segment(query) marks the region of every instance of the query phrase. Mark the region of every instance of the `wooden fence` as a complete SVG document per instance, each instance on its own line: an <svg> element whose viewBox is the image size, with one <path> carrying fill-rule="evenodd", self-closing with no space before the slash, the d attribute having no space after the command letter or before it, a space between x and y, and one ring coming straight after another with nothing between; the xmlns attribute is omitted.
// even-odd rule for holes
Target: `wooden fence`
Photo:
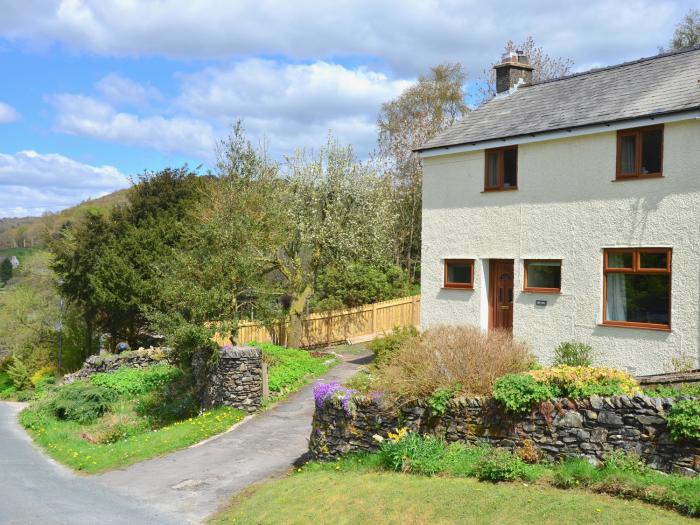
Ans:
<svg viewBox="0 0 700 525"><path fill-rule="evenodd" d="M303 330L301 346L306 347L326 346L335 343L350 341L354 339L371 339L379 335L389 332L395 327L418 326L420 317L420 294L344 310L336 310L306 315L302 322ZM237 342L243 344L254 342L270 342L286 345L286 336L290 322L267 326L255 321L240 321ZM214 338L219 345L230 344L229 339L217 333Z"/></svg>

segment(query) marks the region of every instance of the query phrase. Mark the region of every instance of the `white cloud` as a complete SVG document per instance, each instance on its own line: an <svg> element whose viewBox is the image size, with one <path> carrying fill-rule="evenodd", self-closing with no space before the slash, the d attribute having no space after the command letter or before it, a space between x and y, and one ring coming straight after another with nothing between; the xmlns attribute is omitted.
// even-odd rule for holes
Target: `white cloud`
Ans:
<svg viewBox="0 0 700 525"><path fill-rule="evenodd" d="M6 103L0 102L0 124L15 122L21 118L20 114L11 106Z"/></svg>
<svg viewBox="0 0 700 525"><path fill-rule="evenodd" d="M384 73L371 71L364 67L352 69L322 61L309 64L286 64L278 61L251 59L232 64L227 67L209 68L197 73L180 76L181 92L175 102L176 106L199 118L217 122L221 127L229 125L239 118L243 119L248 132L255 138L266 138L274 154L288 153L297 148L318 148L324 141L330 129L341 141L353 144L361 155L368 153L374 146L376 139L376 118L382 103L394 98L410 85L411 81L391 79Z"/></svg>
<svg viewBox="0 0 700 525"><path fill-rule="evenodd" d="M116 105L123 104L142 106L146 105L149 101L153 100L157 101L162 100L162 95L157 89L149 85L145 85L123 76L117 73L111 73L98 81L95 86L98 92L109 102Z"/></svg>
<svg viewBox="0 0 700 525"><path fill-rule="evenodd" d="M75 204L85 199L98 197L129 185L128 179L113 166L94 166L82 163L58 154L41 154L34 151L23 151L15 154L0 154L0 192L3 196L0 202L0 217L32 215L38 215L46 211L55 211Z"/></svg>
<svg viewBox="0 0 700 525"><path fill-rule="evenodd" d="M121 144L151 148L167 154L182 153L205 159L213 157L215 146L215 134L210 124L199 120L179 117L168 118L161 116L142 116L118 111L110 105L92 97L73 94L59 94L48 98L57 111L56 129L62 132Z"/></svg>
<svg viewBox="0 0 700 525"><path fill-rule="evenodd" d="M106 55L125 56L159 55L174 58L223 58L271 55L305 59L332 59L340 57L380 57L398 74L414 75L437 63L447 60L464 62L470 74L478 74L483 66L497 59L506 40L522 40L530 34L551 53L572 58L579 64L612 63L655 52L657 46L667 44L676 23L685 12L696 4L696 0L637 0L625 3L597 0L582 3L547 0L524 3L514 0L491 3L478 0L446 0L431 2L419 0L340 0L336 2L248 0L224 3L219 0L140 2L129 0L26 0L22 2L5 2L0 27L0 37L24 40L31 45L59 42L73 49Z"/></svg>

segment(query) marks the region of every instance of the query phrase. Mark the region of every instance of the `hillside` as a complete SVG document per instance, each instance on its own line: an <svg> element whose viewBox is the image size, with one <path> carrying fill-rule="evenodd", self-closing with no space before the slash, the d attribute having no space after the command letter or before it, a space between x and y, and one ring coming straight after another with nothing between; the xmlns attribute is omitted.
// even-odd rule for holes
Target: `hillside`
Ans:
<svg viewBox="0 0 700 525"><path fill-rule="evenodd" d="M45 245L47 236L53 235L66 223L80 221L88 211L104 212L116 205L125 202L128 189L124 189L95 199L84 201L77 205L55 213L46 213L40 217L6 218L0 218L0 249L31 248L41 247Z"/></svg>

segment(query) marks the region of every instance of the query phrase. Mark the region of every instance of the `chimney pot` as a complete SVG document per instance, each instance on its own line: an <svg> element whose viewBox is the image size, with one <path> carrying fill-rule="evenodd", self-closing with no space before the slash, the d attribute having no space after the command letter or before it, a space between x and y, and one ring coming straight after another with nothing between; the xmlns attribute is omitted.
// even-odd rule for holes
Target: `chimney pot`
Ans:
<svg viewBox="0 0 700 525"><path fill-rule="evenodd" d="M507 52L502 55L502 62L493 67L496 71L496 90L499 94L508 91L522 83L527 84L532 84L532 72L534 68L529 63L529 58L521 49L514 52Z"/></svg>

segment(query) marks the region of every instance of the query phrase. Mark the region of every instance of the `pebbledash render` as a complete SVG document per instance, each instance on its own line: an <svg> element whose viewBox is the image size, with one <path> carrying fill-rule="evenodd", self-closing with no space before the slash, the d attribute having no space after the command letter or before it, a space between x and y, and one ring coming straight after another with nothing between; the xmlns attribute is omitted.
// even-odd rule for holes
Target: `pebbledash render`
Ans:
<svg viewBox="0 0 700 525"><path fill-rule="evenodd" d="M685 361L699 367L700 329L700 47L532 84L532 69L525 55L513 53L496 66L499 92L496 97L418 149L424 166L421 301L421 328L442 324L481 326L484 331L503 328L529 343L542 363L550 363L557 344L572 340L590 344L596 352L596 363L642 374L662 373Z"/></svg>

